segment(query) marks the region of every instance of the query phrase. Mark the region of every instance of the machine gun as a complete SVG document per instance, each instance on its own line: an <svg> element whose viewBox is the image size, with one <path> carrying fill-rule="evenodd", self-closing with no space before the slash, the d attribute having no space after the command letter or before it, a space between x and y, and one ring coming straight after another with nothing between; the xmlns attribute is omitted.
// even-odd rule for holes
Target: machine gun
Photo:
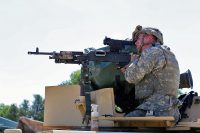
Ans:
<svg viewBox="0 0 200 133"><path fill-rule="evenodd" d="M104 42L103 40L104 45L108 45L106 50L100 50L102 49L97 50L93 50L88 52L74 51L46 52L39 52L39 47L38 49L37 47L35 52L29 51L28 54L41 55L49 55L49 59L54 59L55 63L76 64L81 64L81 80L80 84L81 88L84 92L85 97L86 101L86 114L85 116L86 120L89 120L91 113L91 104L90 93L92 90L91 86L91 82L89 78L89 63L90 61L101 62L110 62L117 65L115 67L120 68L126 65L130 62L131 58L131 53L133 54L137 54L137 50L135 46L135 42L126 40L117 40L105 37Z"/></svg>
<svg viewBox="0 0 200 133"><path fill-rule="evenodd" d="M135 45L133 41L121 40L117 40L105 37L104 42L103 40L104 45L108 45L109 46L109 50L96 50L86 53L79 51L60 51L59 53L54 51L52 52L39 52L39 48L36 48L36 51L34 52L29 51L28 54L41 55L49 55L49 59L55 59L55 63L75 64L81 64L86 61L90 61L107 62L111 62L116 64L117 66L122 67L126 65L130 62L130 53L137 54L137 49L136 51ZM122 50L126 49L127 46L132 48L131 50L123 52Z"/></svg>

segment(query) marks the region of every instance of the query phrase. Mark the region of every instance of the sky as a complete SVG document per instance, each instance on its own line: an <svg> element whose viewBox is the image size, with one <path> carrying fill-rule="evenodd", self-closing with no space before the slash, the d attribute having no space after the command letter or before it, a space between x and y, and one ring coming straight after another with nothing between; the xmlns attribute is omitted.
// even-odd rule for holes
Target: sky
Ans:
<svg viewBox="0 0 200 133"><path fill-rule="evenodd" d="M45 86L54 86L59 84L63 81L68 80L71 73L76 70L80 69L80 65L60 64L55 64L53 60L49 60L47 56L35 56L26 54L29 51L35 51L35 47L39 47L41 51L49 52L58 51L82 51L86 48L92 47L97 48L103 47L103 39L106 36L116 39L123 39L130 38L135 26L139 25L153 27L160 29L164 36L164 44L170 47L175 54L179 63L181 74L189 69L192 73L194 85L194 91L200 92L200 65L199 61L200 37L200 0L170 0L166 1L162 0L0 0L0 88L0 103L9 104L15 103L19 105L24 99L33 100L33 94L39 94L44 97Z"/></svg>

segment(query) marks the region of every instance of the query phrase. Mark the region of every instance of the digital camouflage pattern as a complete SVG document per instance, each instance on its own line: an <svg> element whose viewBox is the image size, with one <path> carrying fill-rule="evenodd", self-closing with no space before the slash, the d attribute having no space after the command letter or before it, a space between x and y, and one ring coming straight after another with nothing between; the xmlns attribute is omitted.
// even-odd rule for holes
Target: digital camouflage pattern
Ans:
<svg viewBox="0 0 200 133"><path fill-rule="evenodd" d="M166 46L160 45L158 43L158 45L145 49L142 53L139 59L130 64L128 68L126 69L125 73L125 77L128 82L131 83L135 84L135 95L137 100L138 98L141 103L137 108L137 109L142 110L144 110L156 112L155 116L174 116L177 120L179 119L178 104L178 99L176 98L177 94L177 90L179 86L180 75L179 66L175 56Z"/></svg>
<svg viewBox="0 0 200 133"><path fill-rule="evenodd" d="M160 33L159 29L147 27L148 28L142 28L140 32L141 33L151 34L155 36L157 38L157 42L161 44L162 46L163 42L163 36L161 32Z"/></svg>
<svg viewBox="0 0 200 133"><path fill-rule="evenodd" d="M135 29L132 34L132 38L133 40L137 40L138 37L140 33L152 34L153 35L157 38L157 42L161 44L162 46L163 44L163 35L159 29L155 28L147 27L143 28L141 25L137 25Z"/></svg>

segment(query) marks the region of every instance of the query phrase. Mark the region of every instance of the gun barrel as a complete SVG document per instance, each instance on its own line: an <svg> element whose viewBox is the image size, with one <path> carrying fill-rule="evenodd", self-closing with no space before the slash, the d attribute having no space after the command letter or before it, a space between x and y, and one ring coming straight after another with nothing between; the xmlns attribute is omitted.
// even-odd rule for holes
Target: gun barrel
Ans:
<svg viewBox="0 0 200 133"><path fill-rule="evenodd" d="M55 52L36 52L28 51L28 54L41 55L51 55Z"/></svg>
<svg viewBox="0 0 200 133"><path fill-rule="evenodd" d="M52 55L56 53L54 52L39 52L39 48L37 47L36 46L36 51L35 52L29 51L28 50L28 54L41 55Z"/></svg>

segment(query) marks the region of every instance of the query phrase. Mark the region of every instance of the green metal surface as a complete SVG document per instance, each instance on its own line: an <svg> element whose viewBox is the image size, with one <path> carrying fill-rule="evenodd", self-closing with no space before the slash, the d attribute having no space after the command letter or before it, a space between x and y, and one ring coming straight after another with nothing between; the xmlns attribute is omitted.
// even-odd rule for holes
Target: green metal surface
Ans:
<svg viewBox="0 0 200 133"><path fill-rule="evenodd" d="M119 76L120 79L119 80L120 84L123 84L125 81L124 77L117 65L118 64L116 64L109 62L104 62L90 61L89 64L89 77L92 84L92 87L95 89L110 87L113 87L116 82L116 76ZM126 53L130 53L135 52L135 50L134 48L130 46L126 46L121 52ZM107 47L100 48L96 50L100 50L106 51L110 49L109 46ZM95 48L87 48L89 49L85 49L85 51L86 53L97 49L93 49Z"/></svg>

